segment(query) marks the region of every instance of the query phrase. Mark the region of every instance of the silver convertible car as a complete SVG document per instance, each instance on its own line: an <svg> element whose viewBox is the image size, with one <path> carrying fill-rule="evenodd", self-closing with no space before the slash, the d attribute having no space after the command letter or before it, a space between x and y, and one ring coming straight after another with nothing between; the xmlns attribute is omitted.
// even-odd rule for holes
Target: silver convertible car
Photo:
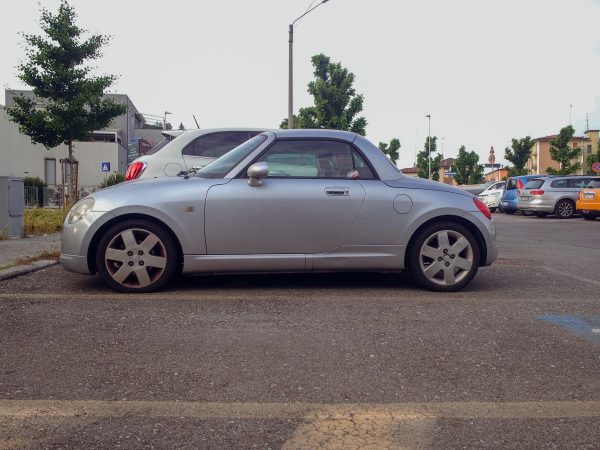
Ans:
<svg viewBox="0 0 600 450"><path fill-rule="evenodd" d="M408 271L420 286L437 291L456 291L472 280L480 266L490 265L496 257L495 228L489 208L471 194L441 183L404 176L376 146L358 134L331 130L282 130L261 133L198 171L173 178L151 179L124 183L95 193L73 206L63 226L61 263L67 270L87 274L98 273L108 285L120 292L148 292L157 290L181 273L353 271Z"/></svg>

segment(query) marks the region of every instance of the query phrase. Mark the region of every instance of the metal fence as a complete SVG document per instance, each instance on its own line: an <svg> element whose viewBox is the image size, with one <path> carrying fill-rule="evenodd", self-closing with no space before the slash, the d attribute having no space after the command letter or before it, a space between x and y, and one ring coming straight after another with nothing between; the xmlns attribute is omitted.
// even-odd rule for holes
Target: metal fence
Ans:
<svg viewBox="0 0 600 450"><path fill-rule="evenodd" d="M63 206L63 201L61 191L59 187L24 186L25 196L25 206L29 208L43 207L46 208L57 208Z"/></svg>
<svg viewBox="0 0 600 450"><path fill-rule="evenodd" d="M24 186L25 204L26 208L58 208L63 206L64 200L61 186L50 186L46 187L36 186ZM98 187L83 186L79 188L79 198L81 199L89 195L98 189Z"/></svg>

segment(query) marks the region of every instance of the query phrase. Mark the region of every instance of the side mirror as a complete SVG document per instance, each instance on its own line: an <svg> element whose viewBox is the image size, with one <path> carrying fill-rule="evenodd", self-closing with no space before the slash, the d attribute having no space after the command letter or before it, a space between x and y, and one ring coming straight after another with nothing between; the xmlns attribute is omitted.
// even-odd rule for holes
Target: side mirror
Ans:
<svg viewBox="0 0 600 450"><path fill-rule="evenodd" d="M268 172L269 170L267 162L260 162L254 164L249 167L247 171L248 178L248 184L253 187L257 187L262 185L262 180L260 179L268 176Z"/></svg>

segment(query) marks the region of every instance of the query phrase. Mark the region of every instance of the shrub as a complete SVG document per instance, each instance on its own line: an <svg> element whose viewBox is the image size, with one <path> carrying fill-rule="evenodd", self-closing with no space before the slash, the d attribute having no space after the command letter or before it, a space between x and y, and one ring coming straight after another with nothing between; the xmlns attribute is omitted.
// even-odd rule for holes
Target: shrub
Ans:
<svg viewBox="0 0 600 450"><path fill-rule="evenodd" d="M124 175L120 174L110 174L99 186L99 188L104 188L118 184L124 181Z"/></svg>

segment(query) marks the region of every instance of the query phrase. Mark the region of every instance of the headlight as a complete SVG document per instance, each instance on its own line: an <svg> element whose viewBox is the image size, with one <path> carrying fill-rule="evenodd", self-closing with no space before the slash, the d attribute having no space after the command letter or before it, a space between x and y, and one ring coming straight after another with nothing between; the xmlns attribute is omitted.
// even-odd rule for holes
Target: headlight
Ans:
<svg viewBox="0 0 600 450"><path fill-rule="evenodd" d="M69 224L73 224L79 221L87 215L92 209L94 205L94 198L89 197L79 202L72 208L67 217L67 221Z"/></svg>

